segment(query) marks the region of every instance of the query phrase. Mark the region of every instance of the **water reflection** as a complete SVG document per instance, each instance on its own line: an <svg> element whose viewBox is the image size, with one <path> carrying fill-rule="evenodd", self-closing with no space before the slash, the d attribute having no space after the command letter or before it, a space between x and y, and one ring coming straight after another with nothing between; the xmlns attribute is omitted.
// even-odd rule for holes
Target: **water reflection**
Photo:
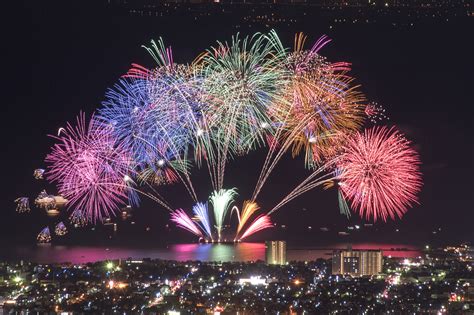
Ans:
<svg viewBox="0 0 474 315"><path fill-rule="evenodd" d="M172 245L166 248L107 247L77 246L36 246L16 248L0 253L0 260L16 260L20 259L42 263L66 262L83 263L109 259L130 258L138 259L145 258L186 261L190 260L213 261L252 261L265 259L265 245L261 243L239 243L235 244L182 244ZM289 248L287 252L287 260L314 260L320 258L330 258L333 249L344 249L349 245L344 242L323 247L303 248ZM400 257L415 257L422 254L417 247L403 244L387 244L365 243L363 244L353 244L352 249L382 249L385 256Z"/></svg>

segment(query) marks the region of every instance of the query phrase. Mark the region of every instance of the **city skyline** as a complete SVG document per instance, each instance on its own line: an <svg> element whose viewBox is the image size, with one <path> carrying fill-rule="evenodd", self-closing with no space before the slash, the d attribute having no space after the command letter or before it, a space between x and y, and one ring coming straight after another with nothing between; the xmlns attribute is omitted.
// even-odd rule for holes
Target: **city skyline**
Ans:
<svg viewBox="0 0 474 315"><path fill-rule="evenodd" d="M381 314L390 313L469 314L474 310L473 147L474 124L472 107L474 6L467 0L110 0L35 1L27 0L6 2L2 97L2 172L0 240L0 313L142 313L174 315L197 314Z"/></svg>

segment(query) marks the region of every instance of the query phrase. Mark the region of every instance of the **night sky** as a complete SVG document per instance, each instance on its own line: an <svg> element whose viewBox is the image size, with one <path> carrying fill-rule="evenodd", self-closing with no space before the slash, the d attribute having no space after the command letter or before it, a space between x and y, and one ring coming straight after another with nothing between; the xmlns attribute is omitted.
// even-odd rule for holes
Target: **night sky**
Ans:
<svg viewBox="0 0 474 315"><path fill-rule="evenodd" d="M47 5L42 2L11 9L11 20L2 39L3 60L2 143L2 174L0 234L3 243L33 242L41 227L55 222L33 207L31 214L20 215L15 212L14 198L25 195L33 199L44 187L52 194L55 188L32 178L33 169L45 166L43 160L53 142L47 135L55 133L82 110L89 114L99 107L106 89L114 84L133 62L153 68L154 62L140 46L160 36L172 47L177 62L188 62L218 39L226 40L236 33L235 20L216 19L215 23L194 22L191 18L174 19L142 18L119 14L100 5L68 5L51 2ZM449 243L474 240L474 218L472 172L473 150L473 75L472 18L455 20L445 23L426 22L411 28L361 24L341 26L330 29L327 23L320 22L315 18L313 23L274 26L288 47L292 46L294 32L304 31L312 42L325 33L334 40L320 52L331 61L347 61L353 64L352 74L369 100L377 102L385 107L390 119L387 124L396 124L415 145L421 156L424 185L420 197L420 204L409 211L403 219L385 223L377 223L374 229L358 236L358 240L367 241L376 240L420 244L424 242ZM337 232L348 225L366 222L355 215L349 220L339 214L336 193L316 190L295 200L277 212L273 219L277 224L288 224L287 234L277 230L262 234L254 240L284 236L291 238L322 242L334 234L309 234L305 228L310 224L315 228L326 226ZM140 208L135 211L136 228L123 231L122 238L135 243L150 239L165 242L190 241L193 237L174 228L170 234L164 226L169 222L166 211L145 200ZM259 202L264 208L272 207L304 177L303 160L286 159L279 165L262 192ZM228 168L225 187L239 187L239 203L251 194L265 155L261 151L232 163ZM192 203L181 186L164 188L163 193L174 207L189 208ZM193 175L198 194L204 200L211 189L204 170ZM93 234L85 232L71 234L71 242L87 242ZM264 25L255 25L239 30L244 34L270 30ZM151 237L143 231L149 225ZM441 232L433 235L432 231L440 228Z"/></svg>

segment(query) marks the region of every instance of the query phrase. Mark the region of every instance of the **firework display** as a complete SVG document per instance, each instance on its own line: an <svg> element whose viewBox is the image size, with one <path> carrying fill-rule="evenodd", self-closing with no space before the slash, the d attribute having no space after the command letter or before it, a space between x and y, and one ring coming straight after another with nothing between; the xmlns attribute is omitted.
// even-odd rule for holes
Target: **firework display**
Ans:
<svg viewBox="0 0 474 315"><path fill-rule="evenodd" d="M101 220L119 210L119 205L127 199L127 187L124 181L130 170L132 161L128 152L113 136L111 127L100 122L93 117L87 125L84 115L79 115L76 127L68 124L60 136L55 138L60 142L53 146L52 151L46 158L46 162L50 163L47 175L48 180L57 183L58 191L69 200L69 206L80 208L87 212L87 217L92 221Z"/></svg>
<svg viewBox="0 0 474 315"><path fill-rule="evenodd" d="M389 117L385 114L385 109L381 106L376 103L372 102L366 105L365 112L369 120L374 124L376 124L381 121L385 120L389 120Z"/></svg>
<svg viewBox="0 0 474 315"><path fill-rule="evenodd" d="M321 186L338 188L338 202L342 214L349 216L351 208L365 218L374 220L401 217L414 202L421 185L418 156L398 131L382 127L361 131L366 125L386 118L382 107L374 103L368 104L350 74L350 63L329 61L319 53L330 40L325 35L306 50L306 36L297 33L293 49L286 49L275 32L259 33L249 37L234 36L230 42L220 42L200 55L190 64L175 64L171 48L165 46L163 40L153 41L146 49L158 65L151 69L136 64L106 93L105 101L88 123L83 113L79 115L75 124L68 123L53 137L57 142L46 157L47 169L44 174L49 181L57 184L58 191L67 201L67 208L75 209L70 221L81 226L83 220L96 223L111 217L124 205L139 206L139 195L149 197L171 213L172 221L199 237L210 241L222 239L226 218L236 211L238 224L234 238L240 240L271 226L269 215L300 195ZM275 206L264 212L255 202L273 171L284 155L302 156L309 175ZM224 189L225 167L233 160L244 156L257 149L267 150L251 199L244 201L241 211L233 205L237 196L236 189ZM174 210L158 191L163 185L183 185L195 204L192 217L181 209ZM191 173L194 168L207 169L212 193L207 203L199 203ZM44 173L35 171L35 178L41 178Z"/></svg>
<svg viewBox="0 0 474 315"><path fill-rule="evenodd" d="M350 200L352 208L358 210L360 214L368 219L373 218L374 220L401 217L413 203L417 202L417 194L421 187L421 175L419 171L420 161L417 152L410 147L410 142L403 137L398 131L392 128L380 127L374 127L351 136L344 146L344 152L338 162L339 167L342 171L340 175L340 187L344 196Z"/></svg>
<svg viewBox="0 0 474 315"><path fill-rule="evenodd" d="M86 226L88 224L88 220L83 211L79 210L74 210L71 215L69 219L70 222L73 226L77 228Z"/></svg>
<svg viewBox="0 0 474 315"><path fill-rule="evenodd" d="M211 228L211 221L209 215L209 213L208 204L201 203L197 203L194 207L193 205L193 211L195 215L194 220L197 221L200 226L202 231L205 233L206 237L212 241L213 241L213 238Z"/></svg>
<svg viewBox="0 0 474 315"><path fill-rule="evenodd" d="M235 187L232 189L222 189L218 191L214 191L209 198L212 208L209 208L207 203L198 203L192 208L195 215L192 220L183 209L177 209L171 213L171 220L177 224L177 226L194 234L207 242L218 242L230 240L237 241L241 241L247 237L259 231L273 226L268 215L261 215L254 220L251 224L246 224L260 208L257 203L249 201L245 201L241 212L235 204L230 212L228 211L233 204L237 195L237 191ZM236 212L239 223L235 232L229 231L224 232L224 220L231 217L226 215L231 213ZM212 219L211 209L215 213ZM215 227L215 230L210 227Z"/></svg>
<svg viewBox="0 0 474 315"><path fill-rule="evenodd" d="M35 169L33 173L34 178L40 180L38 179L43 179L43 175L45 171L44 169Z"/></svg>
<svg viewBox="0 0 474 315"><path fill-rule="evenodd" d="M192 233L201 238L202 237L202 233L198 226L194 223L192 219L181 209L177 209L171 213L171 221L175 222L178 226Z"/></svg>
<svg viewBox="0 0 474 315"><path fill-rule="evenodd" d="M35 205L40 208L42 208L46 210L55 209L57 205L56 200L54 195L50 195L45 191L47 190L42 190L39 194L35 199Z"/></svg>
<svg viewBox="0 0 474 315"><path fill-rule="evenodd" d="M227 190L226 189L222 189L218 191L214 191L210 197L210 201L213 206L213 209L216 227L219 241L221 238L221 234L222 232L224 219L229 209L231 204L234 200L236 193L235 189L231 189Z"/></svg>
<svg viewBox="0 0 474 315"><path fill-rule="evenodd" d="M55 234L59 236L65 236L63 235L67 234L67 229L64 223L63 222L59 222L55 227Z"/></svg>
<svg viewBox="0 0 474 315"><path fill-rule="evenodd" d="M37 239L38 243L50 243L51 241L51 236L50 232L49 227L46 227L38 234Z"/></svg>
<svg viewBox="0 0 474 315"><path fill-rule="evenodd" d="M240 239L241 240L257 232L267 228L273 227L273 226L268 215L263 215L254 220L243 234Z"/></svg>
<svg viewBox="0 0 474 315"><path fill-rule="evenodd" d="M20 213L27 212L31 211L30 207L29 198L27 197L20 197L14 200L16 201L13 201L17 204L16 211Z"/></svg>

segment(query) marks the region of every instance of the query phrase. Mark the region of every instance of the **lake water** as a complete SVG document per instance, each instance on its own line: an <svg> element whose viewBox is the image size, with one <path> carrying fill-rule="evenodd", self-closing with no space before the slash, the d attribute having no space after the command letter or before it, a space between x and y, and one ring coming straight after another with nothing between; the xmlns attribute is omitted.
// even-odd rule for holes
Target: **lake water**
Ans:
<svg viewBox="0 0 474 315"><path fill-rule="evenodd" d="M139 259L144 258L184 261L189 260L212 261L252 261L265 259L265 243L238 243L236 244L176 244L160 248L114 247L92 246L71 246L49 245L19 246L0 253L0 260L23 260L41 263L58 263L62 262L83 263L110 259L129 258ZM347 248L348 244L339 243L329 245L325 247L289 247L287 251L287 260L307 261L322 258L330 258L333 250ZM392 244L363 243L351 245L353 249L383 249L384 256L401 257L416 257L421 255L420 248L404 244Z"/></svg>

